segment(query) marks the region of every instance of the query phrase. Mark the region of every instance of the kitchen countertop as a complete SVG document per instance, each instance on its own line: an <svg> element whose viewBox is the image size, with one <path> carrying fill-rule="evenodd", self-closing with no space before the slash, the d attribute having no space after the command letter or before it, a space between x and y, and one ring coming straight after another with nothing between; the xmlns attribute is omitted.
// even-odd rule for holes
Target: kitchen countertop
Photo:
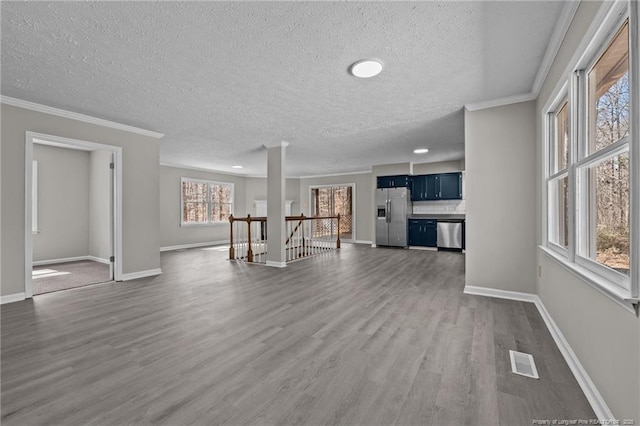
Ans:
<svg viewBox="0 0 640 426"><path fill-rule="evenodd" d="M465 214L461 214L457 213L458 214L412 214L408 216L408 219L448 219L465 220Z"/></svg>

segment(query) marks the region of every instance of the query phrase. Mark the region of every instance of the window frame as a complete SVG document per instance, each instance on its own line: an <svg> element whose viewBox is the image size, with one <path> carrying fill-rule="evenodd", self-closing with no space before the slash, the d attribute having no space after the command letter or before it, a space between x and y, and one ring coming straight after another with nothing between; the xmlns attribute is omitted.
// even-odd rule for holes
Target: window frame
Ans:
<svg viewBox="0 0 640 426"><path fill-rule="evenodd" d="M637 303L640 289L640 196L640 145L639 141L640 123L640 66L637 52L640 47L637 39L640 14L638 3L626 0L619 0L603 6L603 19L595 20L564 73L566 77L560 80L542 111L544 142L543 146L542 219L542 249L562 265L617 302L630 309L632 303ZM628 149L630 171L629 232L630 244L628 276L583 256L578 244L589 238L591 230L585 217L590 210L584 204L591 196L581 176L592 166L615 157ZM589 154L588 123L587 75L609 46L626 20L629 20L629 119L631 124L629 135L607 147ZM569 245L567 249L550 240L556 213L551 199L551 183L561 178L568 173L569 197ZM569 103L569 163L567 169L555 172L555 116L566 99Z"/></svg>
<svg viewBox="0 0 640 426"><path fill-rule="evenodd" d="M195 178L181 177L180 186L180 227L187 227L217 226L229 224L229 221L212 221L211 218L212 211L211 192L211 185L222 185L230 187L231 197L231 201L230 214L233 215L235 206L235 192L234 183L230 182L215 181ZM207 184L207 193L206 197L207 211L207 222L185 222L183 214L184 210L184 192L183 188L185 182L192 183Z"/></svg>
<svg viewBox="0 0 640 426"><path fill-rule="evenodd" d="M545 198L547 206L546 216L547 218L547 223L545 235L545 242L547 246L563 257L568 258L571 250L572 234L572 209L571 194L569 193L568 200L569 218L568 229L569 233L568 240L569 246L565 247L553 241L551 237L554 227L558 225L555 220L557 217L557 205L549 200L550 188L553 183L558 181L566 176L569 178L569 187L571 182L570 174L572 155L573 150L572 143L572 125L573 121L571 115L573 109L568 108L569 116L569 124L568 132L569 136L568 145L568 154L567 167L558 171L557 144L557 115L566 103L570 107L571 105L568 84L564 84L559 92L555 97L552 105L545 114L545 119L547 127L546 136L547 155L545 157L546 166L545 171Z"/></svg>

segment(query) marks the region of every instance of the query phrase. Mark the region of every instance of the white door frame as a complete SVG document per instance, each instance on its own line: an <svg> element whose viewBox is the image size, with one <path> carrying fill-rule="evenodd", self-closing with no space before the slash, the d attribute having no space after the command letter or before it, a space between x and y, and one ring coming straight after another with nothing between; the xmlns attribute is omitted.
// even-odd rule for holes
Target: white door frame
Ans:
<svg viewBox="0 0 640 426"><path fill-rule="evenodd" d="M355 242L356 240L356 187L356 183L337 183L335 184L311 185L310 184L308 198L309 196L309 216L312 216L313 212L312 211L313 206L312 191L314 189L334 187L352 187L352 238L342 241L349 242Z"/></svg>
<svg viewBox="0 0 640 426"><path fill-rule="evenodd" d="M32 199L33 177L32 173L33 165L33 144L35 143L65 148L78 149L87 151L100 150L110 151L114 162L112 212L113 216L112 233L114 263L113 277L115 281L122 281L122 174L122 148L114 146L27 131L25 145L25 298L33 298L33 285L32 278L33 258Z"/></svg>

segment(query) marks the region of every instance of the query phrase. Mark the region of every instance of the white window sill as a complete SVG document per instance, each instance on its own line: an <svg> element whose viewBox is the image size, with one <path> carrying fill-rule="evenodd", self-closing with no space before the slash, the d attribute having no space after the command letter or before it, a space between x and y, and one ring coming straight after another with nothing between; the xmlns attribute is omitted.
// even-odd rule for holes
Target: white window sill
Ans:
<svg viewBox="0 0 640 426"><path fill-rule="evenodd" d="M631 312L637 315L636 306L640 299L630 297L629 293L625 290L578 264L569 261L560 254L549 248L542 246L537 247L549 257L573 274L590 285L597 290L622 307Z"/></svg>

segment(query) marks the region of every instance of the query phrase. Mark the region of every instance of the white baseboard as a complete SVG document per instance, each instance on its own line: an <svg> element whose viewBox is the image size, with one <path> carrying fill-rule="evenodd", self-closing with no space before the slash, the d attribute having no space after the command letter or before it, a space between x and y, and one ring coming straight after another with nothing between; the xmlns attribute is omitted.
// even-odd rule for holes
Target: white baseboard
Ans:
<svg viewBox="0 0 640 426"><path fill-rule="evenodd" d="M409 246L408 248L411 250L415 250L432 251L438 251L438 248L436 247L415 246L414 246Z"/></svg>
<svg viewBox="0 0 640 426"><path fill-rule="evenodd" d="M464 291L465 294L493 297L512 300L534 303L545 323L556 344L585 395L598 419L604 420L615 418L602 396L599 392L560 329L551 316L539 296L534 294L508 291L482 287L470 286L466 285Z"/></svg>
<svg viewBox="0 0 640 426"><path fill-rule="evenodd" d="M225 244L229 244L230 240L222 240L218 241L211 241L207 242L193 243L178 245L161 247L160 252L170 251L184 249L203 247L219 245Z"/></svg>
<svg viewBox="0 0 640 426"><path fill-rule="evenodd" d="M541 299L536 295L536 305L556 344L560 350L582 390L588 400L598 419L605 420L615 418L605 401L579 360L579 359L565 338L560 329L548 312Z"/></svg>
<svg viewBox="0 0 640 426"><path fill-rule="evenodd" d="M466 285L464 289L464 293L466 294L484 296L497 298L535 303L538 296L530 293L516 292L490 288Z"/></svg>
<svg viewBox="0 0 640 426"><path fill-rule="evenodd" d="M163 273L162 272L160 268L156 268L156 269L147 270L130 273L126 273L122 274L122 281L127 281L142 278L159 275Z"/></svg>
<svg viewBox="0 0 640 426"><path fill-rule="evenodd" d="M355 240L351 242L357 244L372 244L372 241L368 240Z"/></svg>
<svg viewBox="0 0 640 426"><path fill-rule="evenodd" d="M87 259L92 261L104 264L108 264L107 265L111 263L109 259L100 258L95 256L87 256Z"/></svg>
<svg viewBox="0 0 640 426"><path fill-rule="evenodd" d="M21 293L12 294L4 296L0 296L0 304L4 304L11 303L24 300L26 299L25 292Z"/></svg>
<svg viewBox="0 0 640 426"><path fill-rule="evenodd" d="M267 259L266 264L266 266L281 268L285 268L287 266L286 262L268 261Z"/></svg>
<svg viewBox="0 0 640 426"><path fill-rule="evenodd" d="M53 259L37 261L33 261L32 264L34 266L51 265L49 264L65 263L78 261L89 260L89 256L79 256L75 257L63 258L57 259Z"/></svg>

